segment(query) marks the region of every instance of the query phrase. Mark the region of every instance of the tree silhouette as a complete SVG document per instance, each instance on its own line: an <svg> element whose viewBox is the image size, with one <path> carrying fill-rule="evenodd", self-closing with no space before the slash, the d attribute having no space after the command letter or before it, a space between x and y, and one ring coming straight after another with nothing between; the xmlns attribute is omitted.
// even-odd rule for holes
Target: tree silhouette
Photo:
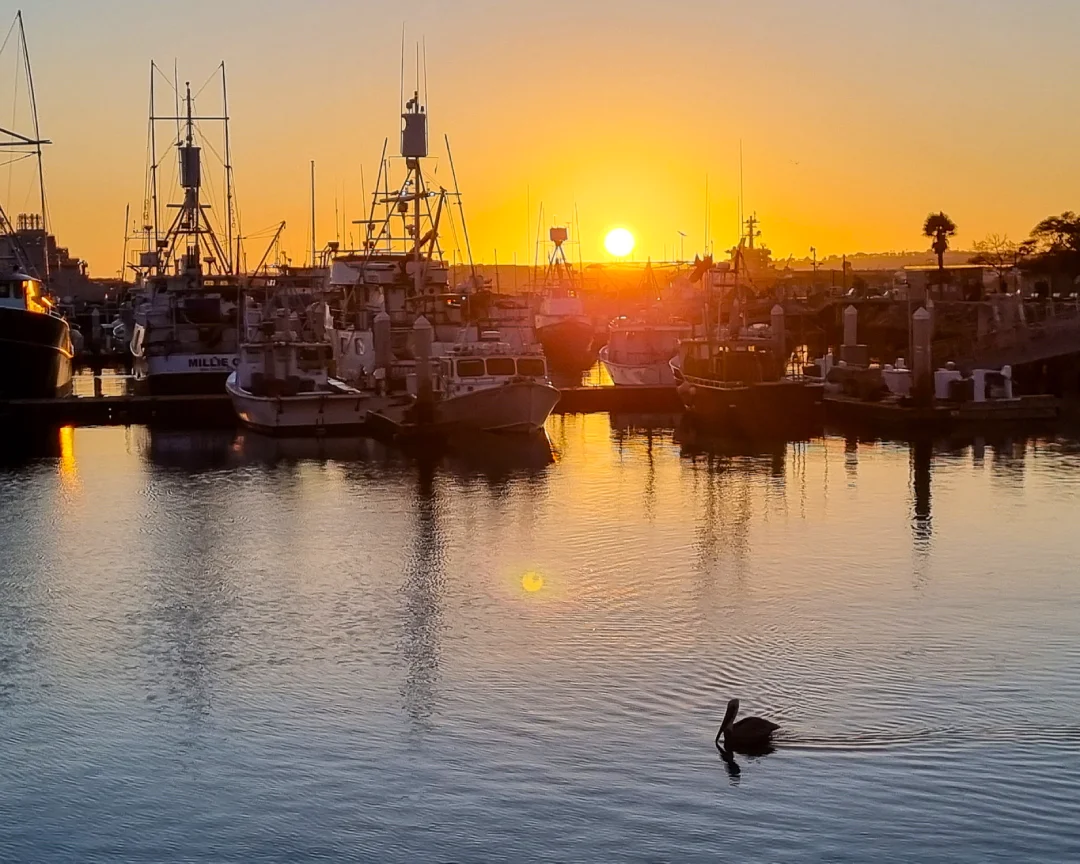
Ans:
<svg viewBox="0 0 1080 864"><path fill-rule="evenodd" d="M923 235L933 240L931 248L938 258L939 284L944 284L944 256L949 247L949 238L955 235L957 227L951 218L943 212L930 214L925 221L923 228Z"/></svg>
<svg viewBox="0 0 1080 864"><path fill-rule="evenodd" d="M1025 242L1029 252L1035 253L1030 266L1050 272L1066 275L1074 281L1080 279L1080 216L1071 211L1067 211L1058 216L1051 216L1039 222L1031 232L1031 239Z"/></svg>
<svg viewBox="0 0 1080 864"><path fill-rule="evenodd" d="M1018 267L1020 263L1031 251L1030 243L1015 243L1006 236L990 233L985 239L974 244L974 250L977 254L970 259L970 263L989 267L997 272L1000 291L1004 292L1006 288L1006 274Z"/></svg>

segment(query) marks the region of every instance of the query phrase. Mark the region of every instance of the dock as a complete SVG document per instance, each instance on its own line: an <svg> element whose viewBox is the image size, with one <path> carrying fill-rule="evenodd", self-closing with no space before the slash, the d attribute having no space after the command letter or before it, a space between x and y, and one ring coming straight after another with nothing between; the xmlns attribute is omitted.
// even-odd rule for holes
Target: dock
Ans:
<svg viewBox="0 0 1080 864"><path fill-rule="evenodd" d="M921 405L893 400L870 401L844 396L826 396L825 401L826 413L829 423L841 428L865 429L885 433L938 433L962 430L982 430L1005 424L1033 424L1054 422L1062 415L1062 401L1054 396L1038 395L1018 397L1014 399L956 403L939 402L929 405Z"/></svg>
<svg viewBox="0 0 1080 864"><path fill-rule="evenodd" d="M227 427L239 424L228 396L223 393L204 395L124 395L12 400L0 403L0 422L40 426L118 426L137 425L183 427ZM610 386L564 388L555 414L615 413L672 413L682 410L674 387L629 388Z"/></svg>

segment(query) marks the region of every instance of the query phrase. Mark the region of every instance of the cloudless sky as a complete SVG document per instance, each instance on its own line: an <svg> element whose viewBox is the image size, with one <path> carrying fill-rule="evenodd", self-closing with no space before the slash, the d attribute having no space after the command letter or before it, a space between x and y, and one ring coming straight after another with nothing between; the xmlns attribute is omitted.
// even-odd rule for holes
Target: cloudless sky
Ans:
<svg viewBox="0 0 1080 864"><path fill-rule="evenodd" d="M778 257L846 252L921 249L920 224L930 210L944 209L960 224L960 246L997 231L1021 239L1042 216L1080 206L1080 69L1078 0L648 0L549 0L537 4L496 0L197 0L169 4L114 0L27 0L24 10L43 131L55 144L47 151L46 176L53 225L62 240L104 277L119 270L126 203L136 218L143 208L150 59L201 86L220 59L227 62L237 192L245 234L287 220L286 249L299 261L309 243L309 160L317 160L319 242L335 239L335 199L347 201L348 219L359 218L361 164L370 186L384 138L397 141L402 24L408 32L410 79L415 42L426 41L432 148L438 155L444 133L450 135L475 256L531 262L540 202L551 221L579 214L584 258L603 261L602 236L613 226L626 226L639 238L635 258L670 256L684 230L687 253L704 248L706 175L709 183L711 238L719 250L736 242L740 139L744 148L746 205L762 219L764 238ZM206 95L199 104L205 112L218 106Z"/></svg>

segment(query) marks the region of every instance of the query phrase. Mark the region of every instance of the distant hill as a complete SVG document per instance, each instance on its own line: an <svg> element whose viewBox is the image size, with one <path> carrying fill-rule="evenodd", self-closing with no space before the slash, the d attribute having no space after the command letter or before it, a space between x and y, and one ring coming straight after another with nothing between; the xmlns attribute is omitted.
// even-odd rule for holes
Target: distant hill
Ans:
<svg viewBox="0 0 1080 864"><path fill-rule="evenodd" d="M933 252L928 250L923 252L913 251L866 253L860 252L847 255L847 261L853 270L899 270L906 266L937 265L937 259ZM945 265L966 264L975 253L973 251L951 250L945 254ZM794 270L811 270L814 264L810 258L792 259L790 263L782 259L775 261L776 266L781 269L788 265ZM844 256L832 255L818 261L818 270L841 270Z"/></svg>

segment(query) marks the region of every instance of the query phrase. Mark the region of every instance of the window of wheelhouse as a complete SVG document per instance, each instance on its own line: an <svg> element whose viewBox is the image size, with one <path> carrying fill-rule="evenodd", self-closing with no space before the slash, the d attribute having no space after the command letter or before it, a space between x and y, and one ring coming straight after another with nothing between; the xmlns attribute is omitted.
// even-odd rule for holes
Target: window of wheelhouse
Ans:
<svg viewBox="0 0 1080 864"><path fill-rule="evenodd" d="M0 281L0 299L6 299L12 296L12 283L7 281Z"/></svg>
<svg viewBox="0 0 1080 864"><path fill-rule="evenodd" d="M472 378L483 377L485 373L484 361L480 359L457 360L457 373L460 378Z"/></svg>
<svg viewBox="0 0 1080 864"><path fill-rule="evenodd" d="M544 377L546 373L545 361L540 358L519 358L517 361L518 374L526 377Z"/></svg>
<svg viewBox="0 0 1080 864"><path fill-rule="evenodd" d="M32 280L26 280L21 283L21 293L25 298L27 308L32 311L44 313L48 311L47 303L42 299L40 285Z"/></svg>
<svg viewBox="0 0 1080 864"><path fill-rule="evenodd" d="M498 357L496 358L488 358L486 362L487 366L487 372L489 376L508 376L513 377L516 373L515 360L511 357Z"/></svg>

